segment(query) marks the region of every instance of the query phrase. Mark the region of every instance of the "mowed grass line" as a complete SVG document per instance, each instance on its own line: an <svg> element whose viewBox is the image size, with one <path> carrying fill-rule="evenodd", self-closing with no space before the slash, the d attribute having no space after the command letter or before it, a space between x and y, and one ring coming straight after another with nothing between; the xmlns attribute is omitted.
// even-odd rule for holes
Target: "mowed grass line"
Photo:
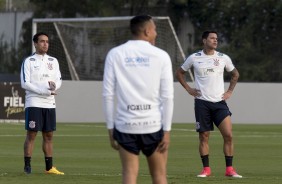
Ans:
<svg viewBox="0 0 282 184"><path fill-rule="evenodd" d="M23 173L23 144L25 136L25 132L23 124L15 124L1 123L0 128L0 183L7 184L39 184L51 183L70 184L86 183L97 184L110 184L121 183L121 166L118 153L111 148L108 139L108 133L103 123L58 123L57 130L54 136L54 165L60 170L65 171L65 176L48 175L44 174L45 167L44 158L41 148L41 133L39 132L36 142L32 158L32 174L28 175ZM169 152L168 169L168 180L170 184L184 184L191 183L212 184L241 183L252 184L281 183L282 179L281 173L282 167L282 125L244 125L234 124L233 129L235 147L234 166L237 170L239 174L243 175L243 179L235 179L224 177L224 171L225 167L221 136L219 132L215 131L211 133L210 144L210 165L212 169L212 176L208 178L197 178L196 176L202 168L200 158L198 152L198 136L194 129L194 124L173 124L173 128L171 134L171 143ZM143 184L151 183L146 161L143 155L140 158L140 167L138 183Z"/></svg>

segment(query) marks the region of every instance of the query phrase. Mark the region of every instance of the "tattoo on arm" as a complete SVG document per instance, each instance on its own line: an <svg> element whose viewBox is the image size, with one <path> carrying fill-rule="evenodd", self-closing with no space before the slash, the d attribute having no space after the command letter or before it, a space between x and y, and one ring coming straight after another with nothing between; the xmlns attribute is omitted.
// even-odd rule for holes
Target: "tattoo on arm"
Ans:
<svg viewBox="0 0 282 184"><path fill-rule="evenodd" d="M231 91L231 93L234 89L237 83L239 77L239 73L237 69L236 68L232 70L231 73L232 76L231 77L230 84L228 90L229 91Z"/></svg>

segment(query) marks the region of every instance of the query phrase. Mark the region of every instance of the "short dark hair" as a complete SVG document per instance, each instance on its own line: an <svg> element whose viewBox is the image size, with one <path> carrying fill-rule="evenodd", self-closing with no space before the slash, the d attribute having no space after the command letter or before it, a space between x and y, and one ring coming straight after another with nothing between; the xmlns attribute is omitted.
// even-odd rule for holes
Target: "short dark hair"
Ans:
<svg viewBox="0 0 282 184"><path fill-rule="evenodd" d="M216 33L214 34L218 35L217 31L211 30L207 30L203 32L202 35L202 39L207 39L210 33Z"/></svg>
<svg viewBox="0 0 282 184"><path fill-rule="evenodd" d="M139 35L142 30L142 27L143 29L145 23L151 20L153 18L149 15L140 15L133 17L130 21L130 29L132 34L136 36Z"/></svg>
<svg viewBox="0 0 282 184"><path fill-rule="evenodd" d="M44 35L48 37L49 38L48 34L44 32L40 32L36 33L33 37L33 42L35 43L39 42L38 41L39 36Z"/></svg>

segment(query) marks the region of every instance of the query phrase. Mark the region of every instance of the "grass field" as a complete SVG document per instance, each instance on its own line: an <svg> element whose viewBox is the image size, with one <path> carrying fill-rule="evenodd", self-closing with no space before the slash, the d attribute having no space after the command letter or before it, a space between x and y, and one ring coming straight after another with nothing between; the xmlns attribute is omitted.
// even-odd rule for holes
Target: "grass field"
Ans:
<svg viewBox="0 0 282 184"><path fill-rule="evenodd" d="M26 183L31 184L85 184L89 183L94 184L112 184L121 183L120 164L118 153L111 148L108 139L108 135L104 124L89 124L85 123L81 124L75 123L70 124L62 123L58 124L54 142L54 164L60 170L65 171L65 176L49 175L44 174L45 167L43 154L41 150L41 134L37 137L32 159L32 174L28 175L23 173L23 144L25 136L25 132L23 124L5 124L0 124L0 184L22 184ZM234 167L236 168L239 174L243 175L243 179L235 179L224 177L224 171L225 167L224 158L222 151L222 139L218 131L212 132L210 140L210 163L212 170L212 176L208 178L200 178L194 177L201 171L201 162L198 153L198 137L193 124L174 124L171 134L171 143L169 152L168 173L168 180L170 184L192 184L196 183L207 184L224 184L229 183L244 184L269 184L282 183L282 125L239 125L235 124L233 128L235 147ZM144 156L140 156L140 172L138 180L138 184L149 184L151 182Z"/></svg>

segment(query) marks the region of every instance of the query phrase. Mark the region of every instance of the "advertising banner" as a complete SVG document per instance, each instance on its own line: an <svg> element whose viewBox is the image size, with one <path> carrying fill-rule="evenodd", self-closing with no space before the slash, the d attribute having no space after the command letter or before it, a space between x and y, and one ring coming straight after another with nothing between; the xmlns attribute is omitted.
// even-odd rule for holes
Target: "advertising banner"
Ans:
<svg viewBox="0 0 282 184"><path fill-rule="evenodd" d="M21 87L20 83L5 82L1 82L0 85L0 122L24 122L24 106L25 92Z"/></svg>

